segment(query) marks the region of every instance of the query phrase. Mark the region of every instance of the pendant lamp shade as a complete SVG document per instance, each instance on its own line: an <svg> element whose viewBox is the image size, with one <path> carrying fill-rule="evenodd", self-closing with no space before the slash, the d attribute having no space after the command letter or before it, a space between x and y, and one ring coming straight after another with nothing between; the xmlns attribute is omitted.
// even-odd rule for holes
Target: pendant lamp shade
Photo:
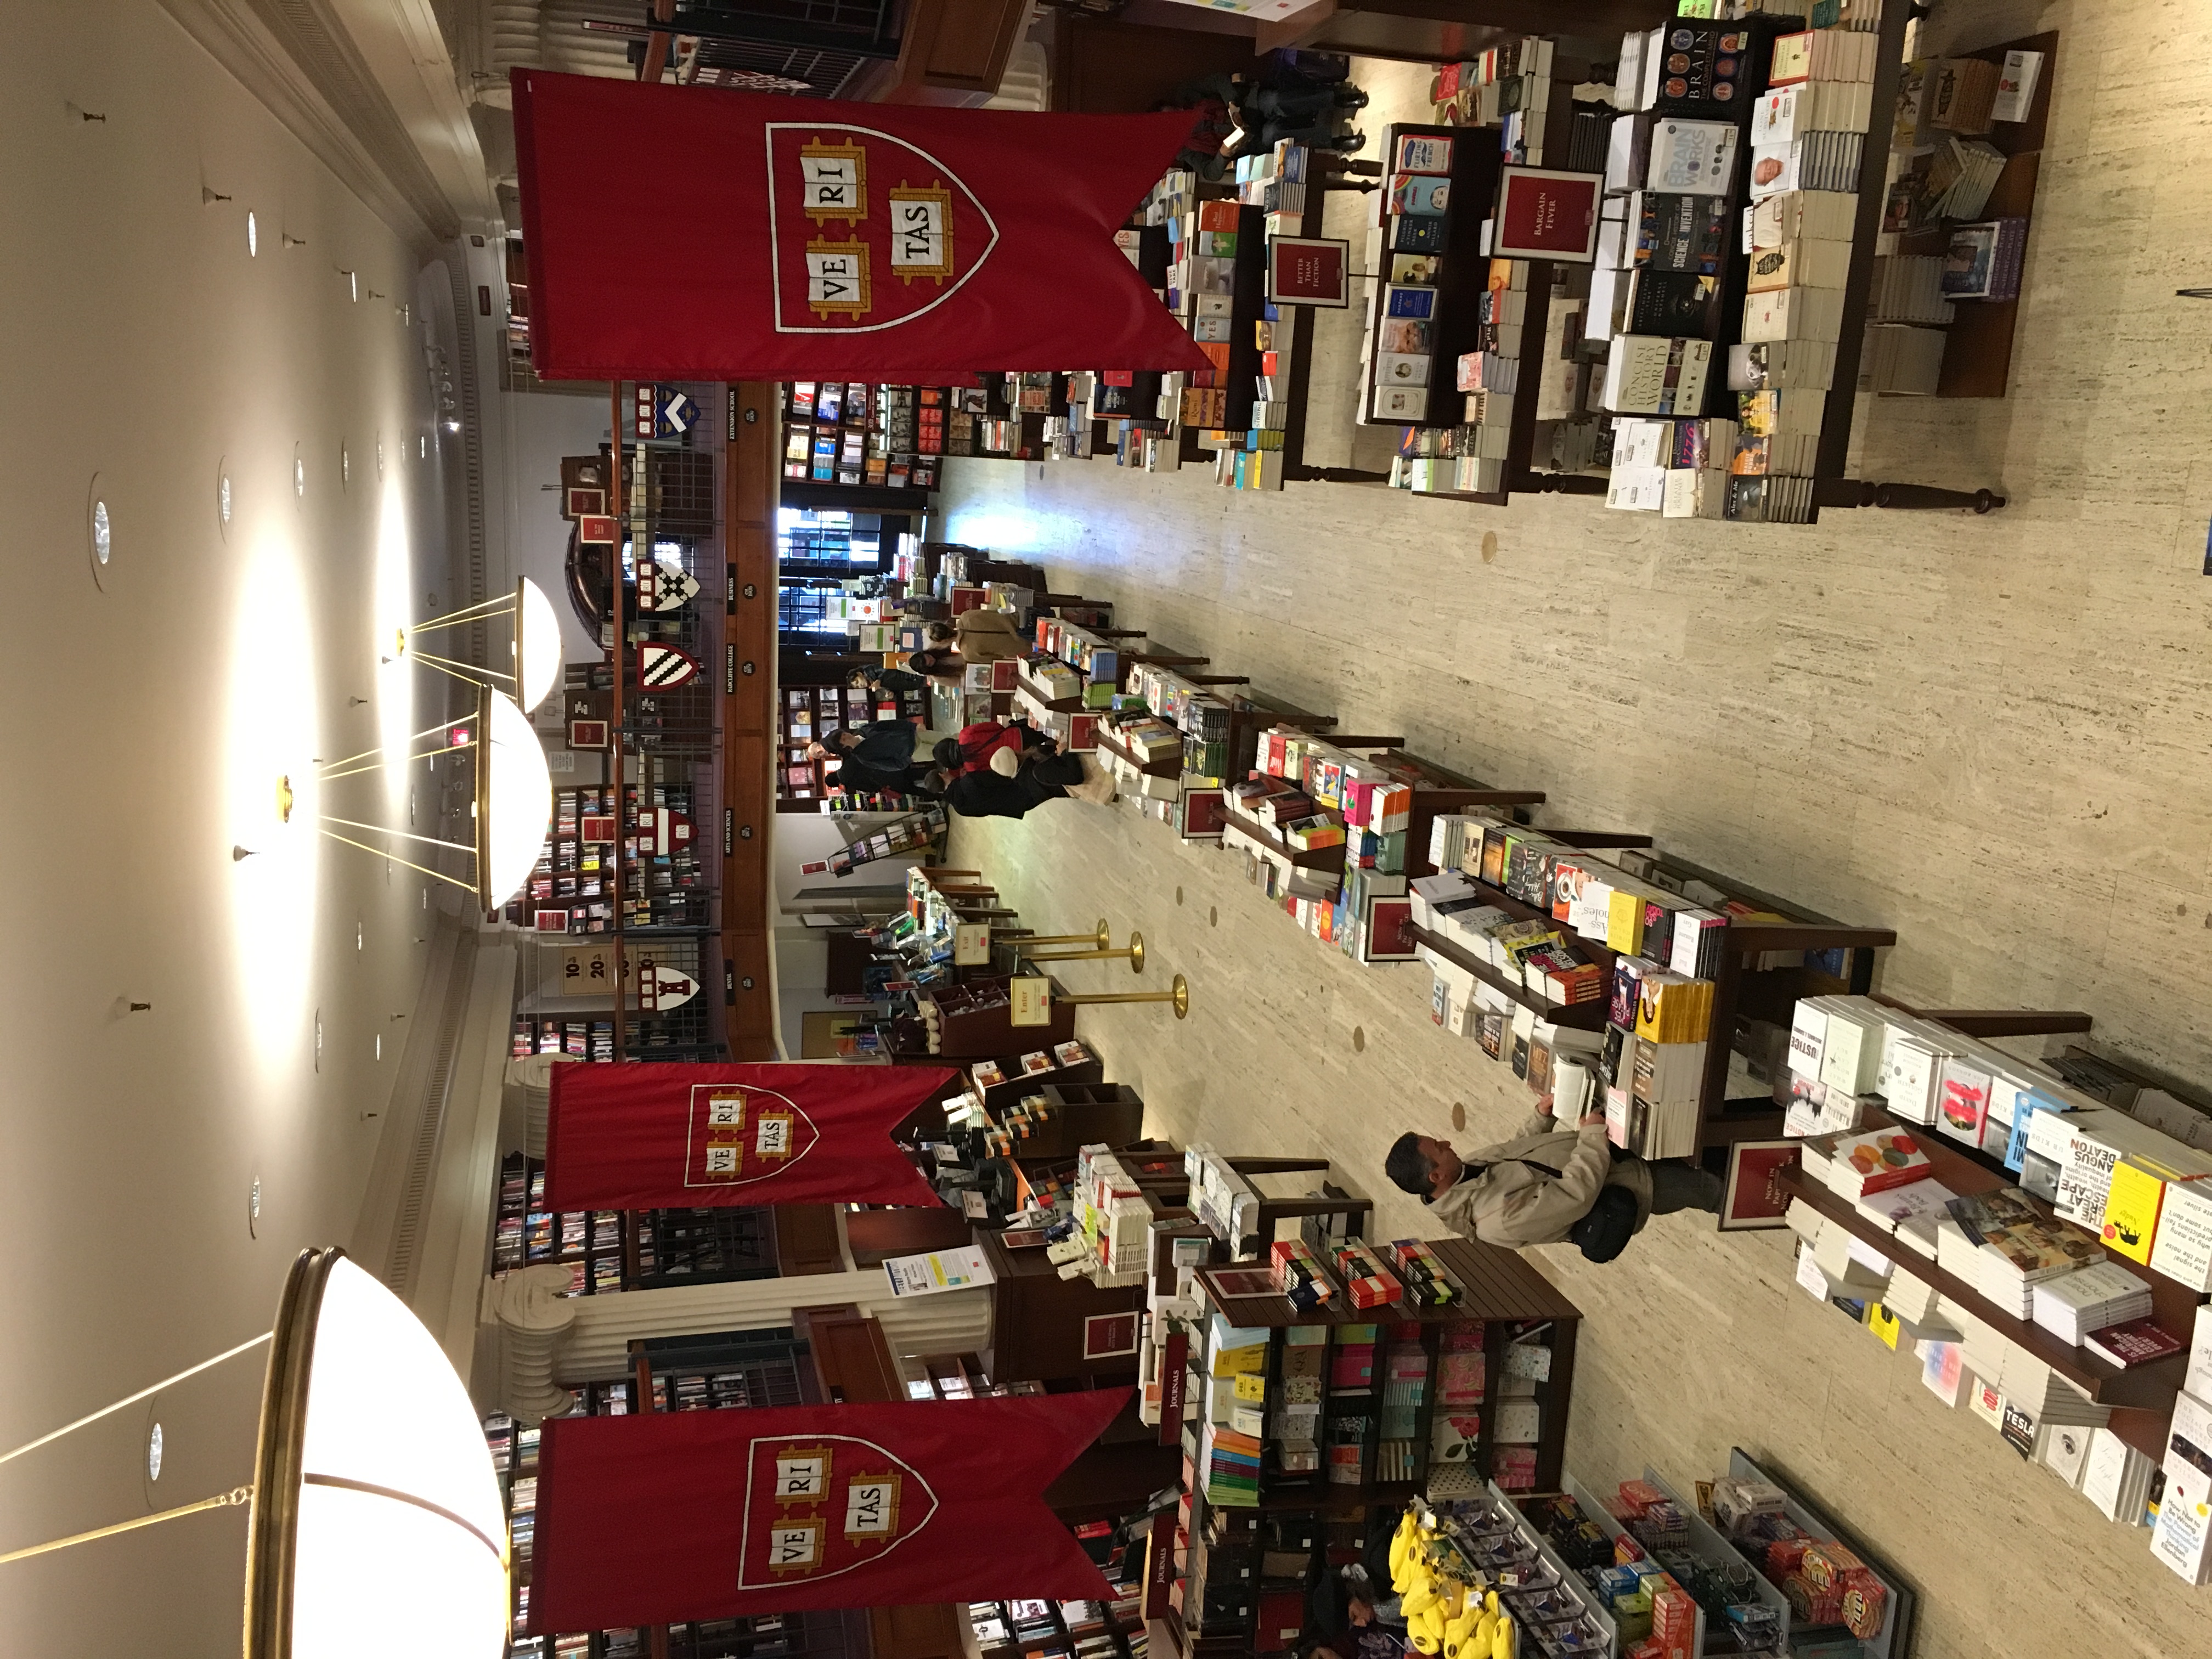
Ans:
<svg viewBox="0 0 2212 1659"><path fill-rule="evenodd" d="M514 699L488 688L480 692L477 754L477 868L479 897L487 910L504 904L523 888L537 865L552 817L552 787L545 754L534 728Z"/></svg>
<svg viewBox="0 0 2212 1659"><path fill-rule="evenodd" d="M520 580L513 612L513 672L519 704L525 713L532 713L561 683L564 648L557 614L543 590L526 577Z"/></svg>
<svg viewBox="0 0 2212 1659"><path fill-rule="evenodd" d="M336 1249L307 1249L295 1261L277 1318L264 1388L247 1561L246 1659L368 1659L404 1651L420 1659L500 1659L509 1632L509 1550L499 1483L467 1390L428 1331L394 1295Z"/></svg>

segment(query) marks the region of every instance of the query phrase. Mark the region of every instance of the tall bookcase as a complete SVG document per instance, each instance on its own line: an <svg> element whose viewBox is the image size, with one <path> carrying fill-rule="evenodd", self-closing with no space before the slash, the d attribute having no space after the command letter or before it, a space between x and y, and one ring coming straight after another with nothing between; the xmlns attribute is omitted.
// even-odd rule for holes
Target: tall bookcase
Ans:
<svg viewBox="0 0 2212 1659"><path fill-rule="evenodd" d="M492 1266L495 1278L521 1267L550 1263L571 1267L575 1295L776 1277L778 1270L773 1211L764 1207L555 1212L544 1207L544 1164L513 1152L502 1161Z"/></svg>
<svg viewBox="0 0 2212 1659"><path fill-rule="evenodd" d="M955 395L945 387L799 381L784 388L782 475L789 480L928 490L936 487L939 456L973 451L948 447L949 424L945 417Z"/></svg>

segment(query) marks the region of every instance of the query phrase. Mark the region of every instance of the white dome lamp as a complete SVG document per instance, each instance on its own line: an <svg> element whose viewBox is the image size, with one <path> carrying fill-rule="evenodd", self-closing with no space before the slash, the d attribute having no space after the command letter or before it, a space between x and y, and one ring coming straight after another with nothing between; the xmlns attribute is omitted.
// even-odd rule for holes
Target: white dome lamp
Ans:
<svg viewBox="0 0 2212 1659"><path fill-rule="evenodd" d="M495 682L509 688L525 713L534 711L561 682L564 655L557 614L540 586L526 577L518 580L514 592L398 629L386 662L411 659L441 672L482 686ZM470 663L419 647L417 636L499 618L503 615L509 620L510 668L505 670Z"/></svg>
<svg viewBox="0 0 2212 1659"><path fill-rule="evenodd" d="M485 909L496 909L521 890L537 866L551 821L553 803L550 770L540 739L518 703L504 694L486 688L480 691L476 743L475 837L477 894Z"/></svg>
<svg viewBox="0 0 2212 1659"><path fill-rule="evenodd" d="M306 1249L294 1263L281 1300L266 1371L248 1532L245 1659L331 1659L402 1650L448 1659L499 1659L508 1637L510 1550L500 1486L468 1393L430 1333L394 1295L335 1249Z"/></svg>
<svg viewBox="0 0 2212 1659"><path fill-rule="evenodd" d="M434 1659L501 1659L509 1632L511 1550L499 1480L467 1391L431 1334L394 1295L335 1248L309 1248L293 1261L271 1331L4 1455L0 1463L27 1454L190 1377L269 1344L251 1483L190 1504L0 1555L5 1563L240 1504L249 1506L244 1571L244 1659L354 1659L402 1650ZM149 1442L148 1479L160 1478Z"/></svg>

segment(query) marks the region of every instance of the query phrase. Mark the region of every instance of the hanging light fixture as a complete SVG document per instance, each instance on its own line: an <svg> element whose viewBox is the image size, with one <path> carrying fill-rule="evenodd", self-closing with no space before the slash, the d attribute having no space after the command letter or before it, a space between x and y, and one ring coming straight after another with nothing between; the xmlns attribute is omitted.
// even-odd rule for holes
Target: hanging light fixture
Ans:
<svg viewBox="0 0 2212 1659"><path fill-rule="evenodd" d="M496 1659L507 1638L509 1554L499 1485L466 1389L428 1331L396 1297L335 1249L305 1250L295 1262L277 1313L264 1383L249 1528L246 1589L246 1659L307 1659L404 1650L466 1659Z"/></svg>
<svg viewBox="0 0 2212 1659"><path fill-rule="evenodd" d="M514 593L398 629L391 652L381 659L389 661L410 657L441 672L482 685L495 680L510 688L524 712L534 711L560 683L565 653L557 615L541 588L526 577L519 580ZM418 636L504 616L509 619L510 672L471 664L420 648Z"/></svg>
<svg viewBox="0 0 2212 1659"><path fill-rule="evenodd" d="M326 812L320 815L319 831L329 838L473 892L485 909L497 908L522 889L533 870L552 819L552 789L549 766L538 734L513 698L480 684L473 722L468 715L412 736L404 746L410 752L394 757L380 748L326 763L315 780L319 785L424 760L434 763L439 756L473 752L472 842L460 842ZM469 854L474 864L474 880L466 880L402 857L389 849L340 833L333 825L398 841ZM293 805L289 779L280 781L280 812L288 820ZM415 744L432 737L441 740L427 750L415 752Z"/></svg>
<svg viewBox="0 0 2212 1659"><path fill-rule="evenodd" d="M550 770L541 743L526 715L513 699L487 688L480 693L480 719L477 734L476 859L478 895L487 908L497 908L522 889L537 865L552 817L552 791Z"/></svg>
<svg viewBox="0 0 2212 1659"><path fill-rule="evenodd" d="M6 1463L182 1382L269 1344L251 1483L199 1500L0 1555L0 1571L9 1563L212 1510L248 1505L244 1576L244 1659L339 1659L402 1650L434 1659L499 1659L508 1637L511 1554L499 1483L467 1390L429 1332L396 1297L334 1247L304 1249L291 1266L271 1331L0 1456Z"/></svg>

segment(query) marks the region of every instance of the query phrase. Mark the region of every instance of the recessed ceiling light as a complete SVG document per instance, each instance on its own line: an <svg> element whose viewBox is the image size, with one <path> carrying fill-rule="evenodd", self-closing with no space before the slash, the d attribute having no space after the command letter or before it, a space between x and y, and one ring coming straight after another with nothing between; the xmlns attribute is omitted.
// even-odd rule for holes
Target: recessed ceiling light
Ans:
<svg viewBox="0 0 2212 1659"><path fill-rule="evenodd" d="M349 270L348 275L349 288L349 293L352 302L357 303L359 300L359 285L357 273Z"/></svg>
<svg viewBox="0 0 2212 1659"><path fill-rule="evenodd" d="M218 468L217 502L219 523L226 531L231 521L234 509L234 500L232 483L226 468Z"/></svg>
<svg viewBox="0 0 2212 1659"><path fill-rule="evenodd" d="M458 432L460 428L460 424L457 420L448 419L446 422L447 429L451 432Z"/></svg>
<svg viewBox="0 0 2212 1659"><path fill-rule="evenodd" d="M376 439L375 450L375 457L377 475L380 478L384 475L385 461L385 449L380 435Z"/></svg>
<svg viewBox="0 0 2212 1659"><path fill-rule="evenodd" d="M106 572L112 550L112 528L101 476L94 473L88 488L86 526L88 567L96 587L104 590Z"/></svg>
<svg viewBox="0 0 2212 1659"><path fill-rule="evenodd" d="M262 1185L257 1176L250 1184L247 1203L250 1237L258 1237L258 1223L260 1218L262 1201Z"/></svg>
<svg viewBox="0 0 2212 1659"><path fill-rule="evenodd" d="M341 453L341 473L342 489L349 483L349 453L347 447L342 444Z"/></svg>
<svg viewBox="0 0 2212 1659"><path fill-rule="evenodd" d="M162 1425L157 1421L152 1425L149 1433L147 1446L147 1474L149 1481L159 1481L163 1462L164 1437Z"/></svg>
<svg viewBox="0 0 2212 1659"><path fill-rule="evenodd" d="M418 437L418 459L427 459L427 434Z"/></svg>
<svg viewBox="0 0 2212 1659"><path fill-rule="evenodd" d="M374 1058L380 1062L381 1055L381 1036L380 1033L374 1037Z"/></svg>
<svg viewBox="0 0 2212 1659"><path fill-rule="evenodd" d="M314 1069L319 1073L324 1048L324 1028L319 1009L313 1021L313 1055Z"/></svg>
<svg viewBox="0 0 2212 1659"><path fill-rule="evenodd" d="M303 457L297 453L295 448L295 495L303 498L305 490L305 471Z"/></svg>
<svg viewBox="0 0 2212 1659"><path fill-rule="evenodd" d="M249 211L246 219L246 231L249 257L255 257L258 253L258 229L256 217L252 212Z"/></svg>

